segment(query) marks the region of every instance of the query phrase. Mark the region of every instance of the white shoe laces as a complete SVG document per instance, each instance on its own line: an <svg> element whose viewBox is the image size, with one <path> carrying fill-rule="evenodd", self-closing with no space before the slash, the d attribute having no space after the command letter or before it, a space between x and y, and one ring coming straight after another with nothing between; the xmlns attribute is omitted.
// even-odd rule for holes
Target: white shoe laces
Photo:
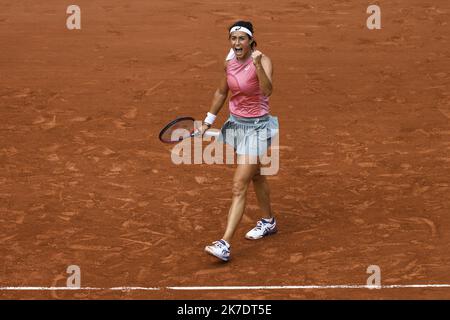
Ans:
<svg viewBox="0 0 450 320"><path fill-rule="evenodd" d="M228 250L228 247L220 241L215 241L214 240L213 245L219 248L224 250Z"/></svg>
<svg viewBox="0 0 450 320"><path fill-rule="evenodd" d="M261 230L263 226L264 225L262 221L258 221L256 226L255 229L257 230Z"/></svg>

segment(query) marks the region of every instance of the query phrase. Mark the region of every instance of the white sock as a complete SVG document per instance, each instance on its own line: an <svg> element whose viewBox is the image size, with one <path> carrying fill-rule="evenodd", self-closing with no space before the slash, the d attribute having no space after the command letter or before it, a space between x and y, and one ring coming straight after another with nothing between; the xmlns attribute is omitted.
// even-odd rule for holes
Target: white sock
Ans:
<svg viewBox="0 0 450 320"><path fill-rule="evenodd" d="M264 221L271 224L274 222L274 217L273 217L269 219L263 218Z"/></svg>
<svg viewBox="0 0 450 320"><path fill-rule="evenodd" d="M227 240L221 239L226 245L229 249L230 248L230 244L226 241Z"/></svg>

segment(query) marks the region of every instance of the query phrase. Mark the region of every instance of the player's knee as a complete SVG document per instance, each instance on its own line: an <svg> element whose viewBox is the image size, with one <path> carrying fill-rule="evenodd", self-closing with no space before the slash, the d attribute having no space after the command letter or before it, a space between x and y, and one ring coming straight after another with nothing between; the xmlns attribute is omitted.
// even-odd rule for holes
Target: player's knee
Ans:
<svg viewBox="0 0 450 320"><path fill-rule="evenodd" d="M246 194L247 189L248 185L248 181L236 180L234 182L233 180L232 193L234 197L240 197Z"/></svg>

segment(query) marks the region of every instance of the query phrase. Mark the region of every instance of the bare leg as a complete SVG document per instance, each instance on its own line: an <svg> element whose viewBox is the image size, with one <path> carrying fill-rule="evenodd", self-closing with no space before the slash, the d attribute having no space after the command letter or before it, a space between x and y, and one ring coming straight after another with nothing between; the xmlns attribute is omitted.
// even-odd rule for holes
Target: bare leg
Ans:
<svg viewBox="0 0 450 320"><path fill-rule="evenodd" d="M244 211L246 200L246 196L249 184L255 174L259 168L259 164L250 164L248 160L247 156L238 155L238 157L246 157L247 161L243 164L238 160L237 168L234 175L232 192L233 194L232 203L229 211L227 225L226 230L222 239L227 240L225 241L230 242L233 235L236 230L239 223L242 218Z"/></svg>
<svg viewBox="0 0 450 320"><path fill-rule="evenodd" d="M254 188L259 205L261 210L263 214L263 218L270 219L273 217L270 201L270 190L265 176L260 174L260 170L259 169L252 179Z"/></svg>

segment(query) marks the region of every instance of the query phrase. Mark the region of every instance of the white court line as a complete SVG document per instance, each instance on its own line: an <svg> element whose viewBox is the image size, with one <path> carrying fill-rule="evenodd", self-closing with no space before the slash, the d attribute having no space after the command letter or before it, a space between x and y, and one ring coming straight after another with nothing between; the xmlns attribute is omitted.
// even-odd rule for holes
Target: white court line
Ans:
<svg viewBox="0 0 450 320"><path fill-rule="evenodd" d="M408 284L406 285L383 285L379 286L369 285L311 285L289 286L188 286L180 287L182 286L160 287L114 287L108 288L86 287L0 287L0 291L61 291L65 290L70 291L143 291L174 290L192 290L190 291L208 290L212 291L217 290L287 290L310 289L387 289L410 288L450 288L450 284Z"/></svg>
<svg viewBox="0 0 450 320"><path fill-rule="evenodd" d="M84 287L33 287L0 287L1 292L2 291L45 291L68 290L72 291L81 290L103 290L102 288Z"/></svg>
<svg viewBox="0 0 450 320"><path fill-rule="evenodd" d="M125 291L156 291L161 290L161 288L155 287L116 287L112 288L107 288L103 290L105 290Z"/></svg>
<svg viewBox="0 0 450 320"><path fill-rule="evenodd" d="M0 291L59 291L65 291L63 290L72 291L109 291L107 290L114 291L145 291L160 290L160 288L150 287L116 287L108 288L86 287L0 287Z"/></svg>
<svg viewBox="0 0 450 320"><path fill-rule="evenodd" d="M286 289L290 290L295 289L381 289L404 288L431 288L435 287L444 288L450 288L450 284L413 284L409 285L383 285L379 286L369 285L314 285L292 286L209 286L187 287L167 287L167 289L174 290L281 290Z"/></svg>

